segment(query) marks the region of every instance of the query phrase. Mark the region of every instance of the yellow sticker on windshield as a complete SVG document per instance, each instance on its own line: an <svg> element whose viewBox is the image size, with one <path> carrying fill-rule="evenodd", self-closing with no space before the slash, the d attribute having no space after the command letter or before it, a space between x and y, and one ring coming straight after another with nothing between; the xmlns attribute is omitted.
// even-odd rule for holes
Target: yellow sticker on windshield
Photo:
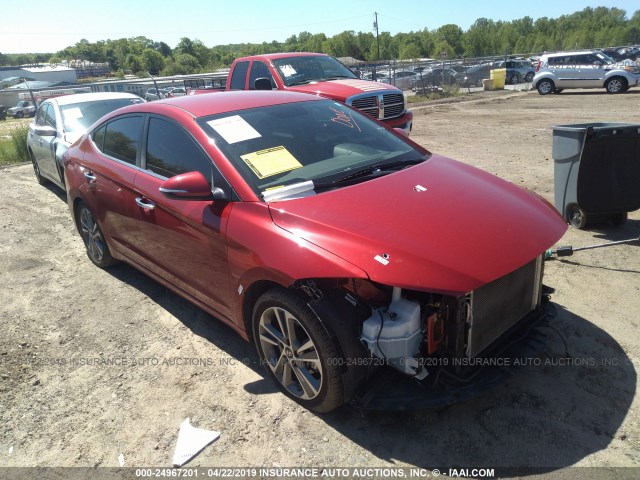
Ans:
<svg viewBox="0 0 640 480"><path fill-rule="evenodd" d="M240 157L249 167L258 178L262 179L302 167L302 165L283 145L247 154Z"/></svg>

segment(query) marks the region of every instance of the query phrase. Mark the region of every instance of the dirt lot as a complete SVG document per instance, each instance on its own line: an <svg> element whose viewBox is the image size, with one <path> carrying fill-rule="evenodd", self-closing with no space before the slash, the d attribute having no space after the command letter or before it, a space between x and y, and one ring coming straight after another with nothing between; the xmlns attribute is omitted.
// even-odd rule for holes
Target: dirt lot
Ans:
<svg viewBox="0 0 640 480"><path fill-rule="evenodd" d="M188 416L195 426L223 432L221 438L202 452L189 466L315 466L322 467L373 466L541 467L545 477L585 477L590 471L563 470L567 467L640 467L640 402L636 394L640 349L640 259L638 244L577 253L565 261L547 261L545 283L558 289L553 298L557 312L542 365L526 367L514 379L471 401L443 409L406 413L363 413L349 405L326 417L309 413L277 392L258 367L253 349L221 323L126 265L100 271L87 259L81 239L74 230L61 190L37 186L29 164L0 170L0 316L0 466L118 466L121 453L127 466L171 466L179 425ZM542 97L532 92L482 92L457 101L415 108L413 139L435 151L480 167L553 200L553 166L550 125L602 121L639 122L640 90L616 96L591 91ZM633 212L624 227L603 226L585 231L569 230L560 244L577 246L640 236L640 212ZM563 365L565 345L576 365ZM94 359L106 359L117 365L105 365ZM607 478L622 478L620 470Z"/></svg>

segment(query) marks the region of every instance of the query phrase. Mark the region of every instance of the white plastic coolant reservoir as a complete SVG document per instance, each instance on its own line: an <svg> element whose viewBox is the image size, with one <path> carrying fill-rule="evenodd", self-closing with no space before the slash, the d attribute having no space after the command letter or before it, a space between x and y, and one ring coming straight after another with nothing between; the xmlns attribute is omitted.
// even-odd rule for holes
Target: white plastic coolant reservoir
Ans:
<svg viewBox="0 0 640 480"><path fill-rule="evenodd" d="M374 311L372 316L363 323L362 339L367 345L370 351L377 357L385 359L406 359L414 357L419 351L421 337L420 304L401 298L392 302L386 312L380 310Z"/></svg>

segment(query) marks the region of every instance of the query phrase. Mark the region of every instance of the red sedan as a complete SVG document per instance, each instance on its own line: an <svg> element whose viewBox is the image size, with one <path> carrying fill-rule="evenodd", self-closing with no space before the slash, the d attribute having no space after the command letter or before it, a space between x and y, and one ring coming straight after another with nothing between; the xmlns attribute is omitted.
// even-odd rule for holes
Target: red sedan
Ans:
<svg viewBox="0 0 640 480"><path fill-rule="evenodd" d="M102 268L123 260L233 327L244 338L254 342L268 372L284 393L313 411L327 412L350 400L370 408L412 408L456 402L489 387L502 378L505 360L535 354L544 343L538 327L544 323L543 253L563 235L567 225L552 206L538 196L467 165L431 153L401 134L341 103L304 94L255 91L181 97L125 107L102 118L65 155L65 175L69 206L92 262Z"/></svg>

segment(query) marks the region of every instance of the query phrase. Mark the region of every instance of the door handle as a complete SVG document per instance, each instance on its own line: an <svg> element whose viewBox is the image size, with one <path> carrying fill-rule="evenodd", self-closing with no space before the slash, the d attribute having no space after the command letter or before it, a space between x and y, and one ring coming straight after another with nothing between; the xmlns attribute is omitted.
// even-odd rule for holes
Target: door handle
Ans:
<svg viewBox="0 0 640 480"><path fill-rule="evenodd" d="M96 180L96 176L92 174L93 173L89 171L85 171L83 174L86 179L89 183L94 183Z"/></svg>
<svg viewBox="0 0 640 480"><path fill-rule="evenodd" d="M155 208L155 204L153 201L139 197L135 199L136 204L140 207L146 211L149 211L154 209Z"/></svg>

